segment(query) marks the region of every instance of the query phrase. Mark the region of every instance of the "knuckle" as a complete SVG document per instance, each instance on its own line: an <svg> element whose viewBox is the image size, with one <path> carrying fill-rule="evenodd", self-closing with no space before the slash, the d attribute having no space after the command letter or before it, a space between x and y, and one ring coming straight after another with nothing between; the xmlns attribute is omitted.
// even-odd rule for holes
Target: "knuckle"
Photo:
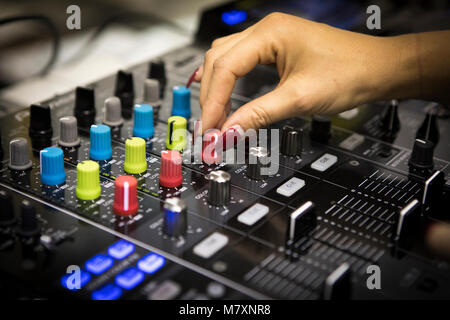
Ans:
<svg viewBox="0 0 450 320"><path fill-rule="evenodd" d="M282 22L284 17L283 17L284 15L282 13L278 12L273 12L269 14L268 14L263 20L269 24Z"/></svg>
<svg viewBox="0 0 450 320"><path fill-rule="evenodd" d="M205 60L208 61L214 61L215 54L215 50L211 48L211 49L208 50L205 54Z"/></svg>
<svg viewBox="0 0 450 320"><path fill-rule="evenodd" d="M222 69L227 68L228 64L228 62L226 58L222 57L215 59L213 63L213 69L217 70L218 69Z"/></svg>
<svg viewBox="0 0 450 320"><path fill-rule="evenodd" d="M252 120L255 125L255 126L260 128L265 127L269 124L271 123L270 118L270 116L264 108L260 106L255 106L252 111Z"/></svg>

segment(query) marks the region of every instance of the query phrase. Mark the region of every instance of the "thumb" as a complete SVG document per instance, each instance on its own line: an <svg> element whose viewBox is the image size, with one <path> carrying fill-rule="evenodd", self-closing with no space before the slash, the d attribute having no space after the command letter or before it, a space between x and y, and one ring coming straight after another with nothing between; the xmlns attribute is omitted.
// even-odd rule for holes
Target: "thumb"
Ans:
<svg viewBox="0 0 450 320"><path fill-rule="evenodd" d="M294 116L296 114L295 101L295 96L296 96L288 86L280 86L274 90L242 106L232 114L222 126L221 132L224 132L228 129L233 126L239 125L244 131L251 128L256 129L266 127L272 123Z"/></svg>

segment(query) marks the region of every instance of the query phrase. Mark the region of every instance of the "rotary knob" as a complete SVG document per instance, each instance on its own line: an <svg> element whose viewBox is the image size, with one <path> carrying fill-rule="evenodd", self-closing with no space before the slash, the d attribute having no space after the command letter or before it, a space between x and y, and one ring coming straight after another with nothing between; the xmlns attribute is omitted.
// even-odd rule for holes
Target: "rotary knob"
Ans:
<svg viewBox="0 0 450 320"><path fill-rule="evenodd" d="M281 149L281 153L287 156L301 156L302 148L302 144L303 130L300 128L295 128L289 125L285 125L282 129Z"/></svg>
<svg viewBox="0 0 450 320"><path fill-rule="evenodd" d="M77 119L80 126L84 128L88 128L95 123L95 118L96 114L95 103L94 90L89 88L77 87L75 95L75 106L74 115Z"/></svg>
<svg viewBox="0 0 450 320"><path fill-rule="evenodd" d="M93 200L99 197L101 193L100 179L99 172L99 164L94 161L89 160L78 163L77 168L76 197L82 200Z"/></svg>
<svg viewBox="0 0 450 320"><path fill-rule="evenodd" d="M125 156L124 169L126 173L133 174L139 174L145 172L147 169L146 148L146 144L144 139L136 137L131 138L125 141Z"/></svg>
<svg viewBox="0 0 450 320"><path fill-rule="evenodd" d="M165 69L165 65L164 61L160 60L155 60L150 63L149 68L148 78L158 80L160 84L160 97L162 98L164 95L164 93L167 81Z"/></svg>
<svg viewBox="0 0 450 320"><path fill-rule="evenodd" d="M22 138L18 138L10 141L10 157L9 168L13 170L25 170L31 168L32 162L30 159L29 148L27 139Z"/></svg>
<svg viewBox="0 0 450 320"><path fill-rule="evenodd" d="M16 219L15 220L14 209L12 200L12 196L9 193L4 190L0 190L0 206L3 210L0 210L0 226L8 226L14 223Z"/></svg>
<svg viewBox="0 0 450 320"><path fill-rule="evenodd" d="M439 141L440 137L439 129L438 125L437 116L437 112L433 110L433 111L427 113L425 118L416 135L416 139L427 140L432 142L436 146Z"/></svg>
<svg viewBox="0 0 450 320"><path fill-rule="evenodd" d="M51 139L53 133L51 121L51 111L49 106L33 105L30 108L30 119L29 134L31 138L46 138Z"/></svg>
<svg viewBox="0 0 450 320"><path fill-rule="evenodd" d="M431 171L434 165L433 160L433 155L434 145L431 141L419 139L416 139L413 148L408 164L411 170L427 171Z"/></svg>
<svg viewBox="0 0 450 320"><path fill-rule="evenodd" d="M209 131L204 134L202 144L202 159L204 163L211 164L219 164L222 160L222 148L219 148L220 141L218 140L221 139L220 133L217 129L213 131Z"/></svg>
<svg viewBox="0 0 450 320"><path fill-rule="evenodd" d="M166 140L166 145L167 149L172 150L182 151L186 148L187 142L187 138L186 134L187 128L187 119L179 116L173 116L168 119L168 126Z"/></svg>
<svg viewBox="0 0 450 320"><path fill-rule="evenodd" d="M90 145L89 154L91 159L99 161L112 159L111 133L110 127L106 125L92 125L90 129Z"/></svg>
<svg viewBox="0 0 450 320"><path fill-rule="evenodd" d="M252 179L257 180L263 179L265 176L269 175L262 170L264 169L268 170L267 168L269 164L268 157L269 154L267 149L263 147L251 147L249 150L249 163L247 169L247 176Z"/></svg>
<svg viewBox="0 0 450 320"><path fill-rule="evenodd" d="M393 138L400 129L400 122L398 114L398 101L396 100L391 100L389 104L386 109L386 111L380 123L381 127L385 132L384 134L386 138Z"/></svg>
<svg viewBox="0 0 450 320"><path fill-rule="evenodd" d="M120 99L122 107L122 113L123 117L127 118L127 119L131 117L131 114L134 102L134 89L133 74L128 72L119 71L116 78L116 82L114 95Z"/></svg>
<svg viewBox="0 0 450 320"><path fill-rule="evenodd" d="M59 185L65 183L66 177L64 167L63 151L59 148L55 147L50 147L43 149L40 153L40 168L41 182L46 185Z"/></svg>
<svg viewBox="0 0 450 320"><path fill-rule="evenodd" d="M165 200L164 207L164 219L163 230L166 235L173 237L177 237L182 235L186 232L187 228L187 208L185 203L182 199L174 197Z"/></svg>
<svg viewBox="0 0 450 320"><path fill-rule="evenodd" d="M143 102L153 107L154 115L154 119L157 119L159 110L162 104L162 102L160 98L160 84L158 80L154 79L146 79L144 82L144 95Z"/></svg>
<svg viewBox="0 0 450 320"><path fill-rule="evenodd" d="M208 202L213 205L218 206L228 205L231 196L230 191L230 184L231 178L230 174L226 172L221 170L217 170L212 172L204 177L209 180Z"/></svg>
<svg viewBox="0 0 450 320"><path fill-rule="evenodd" d="M331 119L327 116L313 116L311 124L310 136L312 140L323 143L325 143L330 139L331 135Z"/></svg>
<svg viewBox="0 0 450 320"><path fill-rule="evenodd" d="M182 176L182 160L181 155L178 151L174 150L167 150L161 152L161 167L159 179L159 182L161 186L169 188L177 187L181 186L183 177Z"/></svg>
<svg viewBox="0 0 450 320"><path fill-rule="evenodd" d="M21 222L18 231L21 236L30 237L34 236L38 234L40 230L40 228L36 213L36 210L34 206L31 202L27 200L23 200L21 204Z"/></svg>
<svg viewBox="0 0 450 320"><path fill-rule="evenodd" d="M183 86L175 86L173 89L173 97L172 112L172 116L179 116L188 119L191 117L191 106L190 101L191 93L190 89Z"/></svg>
<svg viewBox="0 0 450 320"><path fill-rule="evenodd" d="M114 96L107 98L104 103L104 118L103 123L111 127L117 127L122 125L124 120L123 121L122 114L122 108L120 99L117 97Z"/></svg>
<svg viewBox="0 0 450 320"><path fill-rule="evenodd" d="M139 206L137 196L137 179L131 176L124 175L119 177L115 181L115 186L114 199L113 210L116 215L123 216L128 216L136 214Z"/></svg>
<svg viewBox="0 0 450 320"><path fill-rule="evenodd" d="M134 110L133 136L138 137L145 139L149 139L153 137L154 133L153 109L149 104L141 104L139 105L135 105Z"/></svg>
<svg viewBox="0 0 450 320"><path fill-rule="evenodd" d="M60 118L59 123L60 121L60 134L58 144L64 147L74 147L80 145L80 139L78 135L77 119L73 116L68 116L66 117Z"/></svg>

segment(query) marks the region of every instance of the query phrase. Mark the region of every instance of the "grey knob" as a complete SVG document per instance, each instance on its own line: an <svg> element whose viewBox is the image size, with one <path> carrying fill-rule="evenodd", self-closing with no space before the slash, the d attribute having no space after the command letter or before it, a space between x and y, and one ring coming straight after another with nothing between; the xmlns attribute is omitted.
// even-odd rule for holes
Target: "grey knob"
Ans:
<svg viewBox="0 0 450 320"><path fill-rule="evenodd" d="M303 130L300 128L295 128L289 125L285 125L282 130L281 149L281 153L287 156L301 156L302 148L302 144Z"/></svg>
<svg viewBox="0 0 450 320"><path fill-rule="evenodd" d="M104 118L103 123L107 125L112 127L117 126L119 126L123 124L122 112L122 108L120 99L117 97L113 96L106 99L104 103Z"/></svg>
<svg viewBox="0 0 450 320"><path fill-rule="evenodd" d="M230 194L230 182L231 178L230 174L226 172L221 170L217 170L212 172L205 176L209 181L208 202L213 205L218 206L226 205L229 203L231 195Z"/></svg>
<svg viewBox="0 0 450 320"><path fill-rule="evenodd" d="M29 149L28 142L25 138L18 138L10 141L10 160L9 167L14 170L26 170L32 166L32 162L30 159Z"/></svg>
<svg viewBox="0 0 450 320"><path fill-rule="evenodd" d="M58 144L64 147L72 147L80 145L80 139L78 135L78 130L77 121L76 117L72 116L67 116L59 119L60 125L60 134Z"/></svg>
<svg viewBox="0 0 450 320"><path fill-rule="evenodd" d="M249 150L249 163L247 169L247 176L252 179L257 180L263 179L265 177L269 175L261 170L269 166L268 157L269 154L267 149L263 147L251 147Z"/></svg>
<svg viewBox="0 0 450 320"><path fill-rule="evenodd" d="M164 219L163 230L166 235L177 237L183 235L187 229L187 208L185 202L180 198L170 198L165 200L164 209Z"/></svg>
<svg viewBox="0 0 450 320"><path fill-rule="evenodd" d="M149 104L154 107L159 105L161 104L160 95L160 84L158 80L154 79L146 79L144 82L144 102Z"/></svg>

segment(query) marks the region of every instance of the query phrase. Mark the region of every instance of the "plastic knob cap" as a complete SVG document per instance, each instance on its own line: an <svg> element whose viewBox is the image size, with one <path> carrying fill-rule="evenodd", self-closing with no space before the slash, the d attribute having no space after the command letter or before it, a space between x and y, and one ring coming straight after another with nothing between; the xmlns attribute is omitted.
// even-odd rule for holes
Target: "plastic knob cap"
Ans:
<svg viewBox="0 0 450 320"><path fill-rule="evenodd" d="M21 221L18 232L21 236L31 237L38 234L40 230L40 227L37 219L36 210L34 206L31 202L27 200L23 200L21 204Z"/></svg>
<svg viewBox="0 0 450 320"><path fill-rule="evenodd" d="M220 206L227 205L230 201L231 196L230 191L230 184L231 178L230 174L226 172L221 170L216 170L205 176L209 181L208 202L213 205Z"/></svg>
<svg viewBox="0 0 450 320"><path fill-rule="evenodd" d="M313 116L311 126L310 136L312 140L320 142L325 143L330 139L331 135L331 120L329 117L325 116Z"/></svg>
<svg viewBox="0 0 450 320"><path fill-rule="evenodd" d="M154 133L153 108L147 104L141 104L139 105L135 105L134 110L133 136L142 138L144 139L148 139L153 137Z"/></svg>
<svg viewBox="0 0 450 320"><path fill-rule="evenodd" d="M18 138L10 141L10 160L9 165L10 169L15 170L25 170L31 168L32 162L30 159L29 148L27 139L22 138Z"/></svg>
<svg viewBox="0 0 450 320"><path fill-rule="evenodd" d="M181 186L183 177L182 176L182 160L181 155L178 151L174 150L167 150L161 152L161 167L159 179L159 182L161 186L169 188L177 187Z"/></svg>
<svg viewBox="0 0 450 320"><path fill-rule="evenodd" d="M40 151L40 168L41 182L46 185L59 185L65 183L66 177L64 166L63 152L60 148L54 147L49 147Z"/></svg>
<svg viewBox="0 0 450 320"><path fill-rule="evenodd" d="M122 114L122 108L120 99L117 97L113 96L106 99L104 103L104 118L103 123L111 127L116 127L122 125L124 120L123 121Z"/></svg>
<svg viewBox="0 0 450 320"><path fill-rule="evenodd" d="M434 164L433 161L434 145L431 141L419 139L416 139L413 148L408 164L411 167L422 170L432 169Z"/></svg>
<svg viewBox="0 0 450 320"><path fill-rule="evenodd" d="M90 129L90 145L89 154L91 159L99 161L103 160L107 160L111 159L112 155L111 138L111 130L109 126L105 125L92 125Z"/></svg>
<svg viewBox="0 0 450 320"><path fill-rule="evenodd" d="M88 128L95 123L95 119L96 113L95 103L94 90L89 88L77 87L75 95L75 106L74 115L77 119L80 126L84 128Z"/></svg>
<svg viewBox="0 0 450 320"><path fill-rule="evenodd" d="M115 186L114 199L113 210L116 215L123 216L128 216L136 214L139 206L137 196L137 179L131 176L124 176L126 175L118 177L115 181Z"/></svg>
<svg viewBox="0 0 450 320"><path fill-rule="evenodd" d="M51 111L49 106L31 105L30 110L30 119L29 134L31 138L42 137L46 137L51 138L53 133L51 119Z"/></svg>
<svg viewBox="0 0 450 320"><path fill-rule="evenodd" d="M173 97L172 112L172 116L179 116L188 119L191 117L191 110L190 99L191 93L190 89L183 86L175 86L173 89Z"/></svg>
<svg viewBox="0 0 450 320"><path fill-rule="evenodd" d="M167 149L172 150L176 150L181 151L185 149L187 145L187 138L186 134L187 128L187 119L179 116L173 116L168 119L168 126L166 140L166 145Z"/></svg>
<svg viewBox="0 0 450 320"><path fill-rule="evenodd" d="M94 161L89 160L81 162L77 165L77 176L76 195L79 199L84 200L93 200L99 197L101 193L100 181L99 170L99 164Z"/></svg>
<svg viewBox="0 0 450 320"><path fill-rule="evenodd" d="M80 145L80 139L78 135L77 119L73 116L62 117L59 121L60 123L60 135L58 143L60 146L67 147L74 147Z"/></svg>
<svg viewBox="0 0 450 320"><path fill-rule="evenodd" d="M281 153L287 156L300 156L302 151L302 142L303 130L300 128L295 128L289 125L285 125L282 130Z"/></svg>
<svg viewBox="0 0 450 320"><path fill-rule="evenodd" d="M249 163L247 169L247 176L252 179L257 180L264 179L262 178L267 177L262 170L263 168L267 168L269 164L268 161L268 156L269 154L267 149L263 147L251 147L249 150Z"/></svg>
<svg viewBox="0 0 450 320"><path fill-rule="evenodd" d="M166 200L164 206L164 220L163 229L164 233L170 236L177 237L182 235L186 232L187 228L187 208L185 203L182 199L174 197Z"/></svg>
<svg viewBox="0 0 450 320"><path fill-rule="evenodd" d="M145 172L147 169L146 148L146 144L144 139L136 137L126 140L125 145L125 156L124 169L126 173L133 174L139 174Z"/></svg>

